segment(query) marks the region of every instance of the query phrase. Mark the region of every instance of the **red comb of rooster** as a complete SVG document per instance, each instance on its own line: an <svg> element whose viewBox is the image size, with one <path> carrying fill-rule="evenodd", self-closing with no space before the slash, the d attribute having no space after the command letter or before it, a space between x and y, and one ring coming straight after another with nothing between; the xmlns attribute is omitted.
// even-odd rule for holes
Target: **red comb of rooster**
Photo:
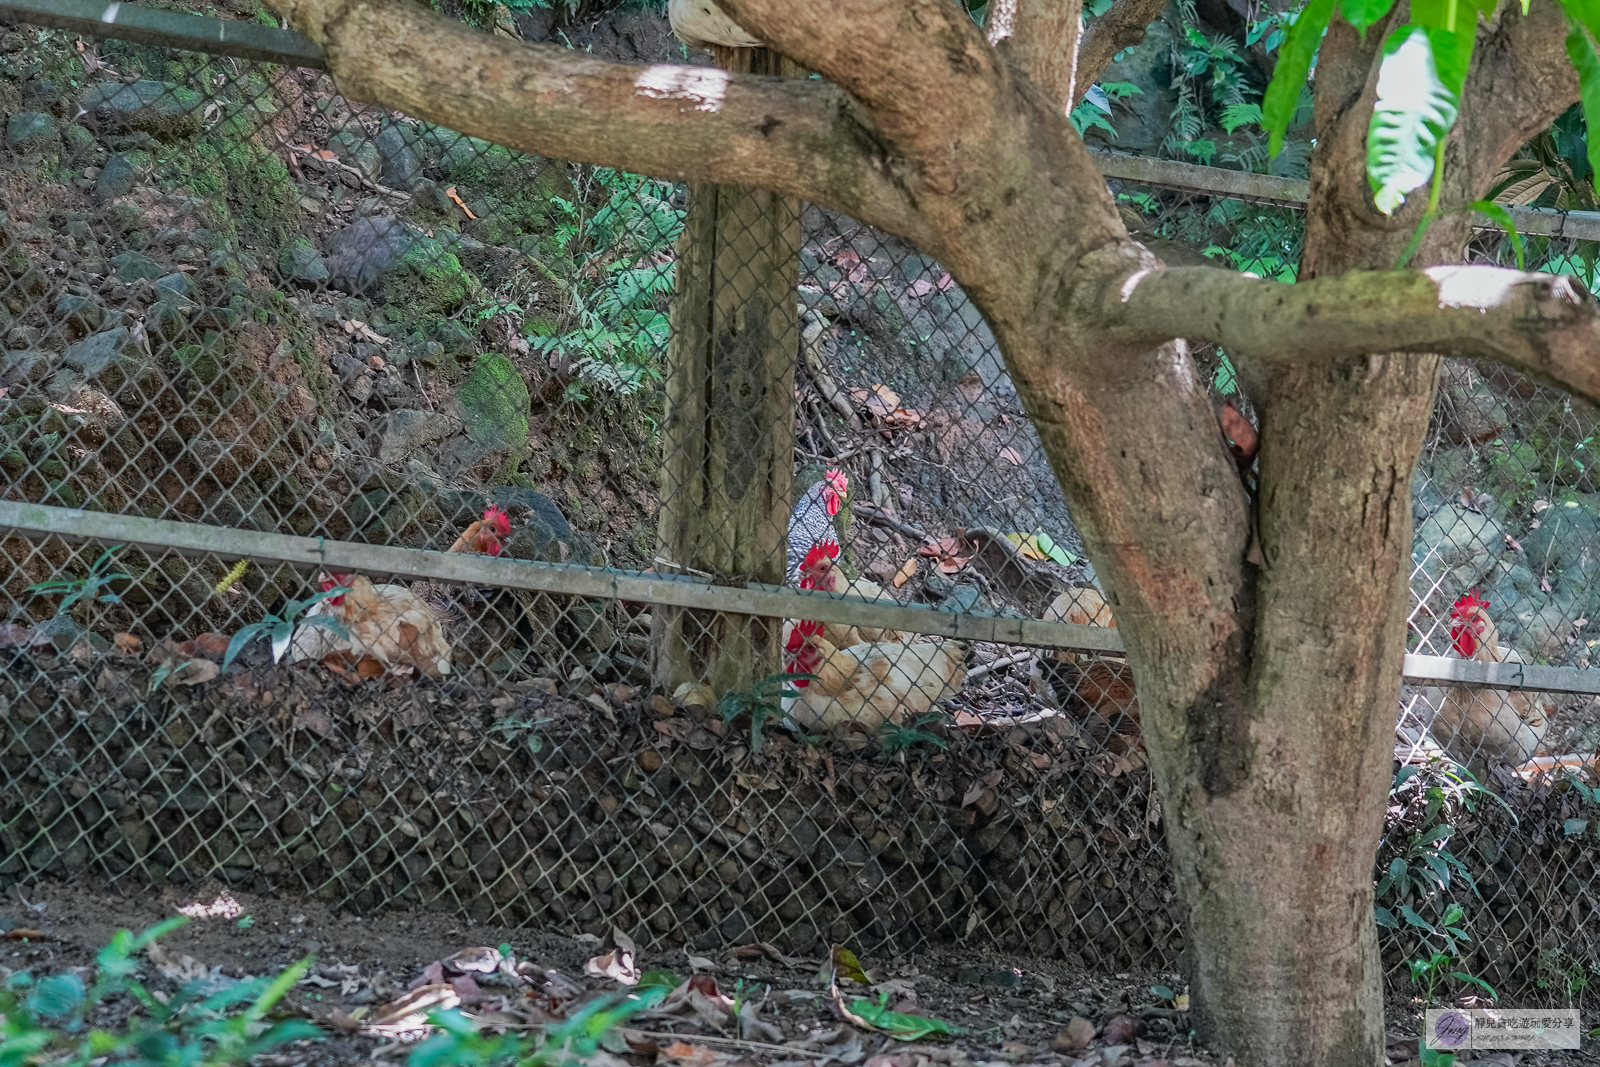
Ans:
<svg viewBox="0 0 1600 1067"><path fill-rule="evenodd" d="M323 577L321 581L321 588L325 591L342 586L348 586L351 580L351 574L332 573Z"/></svg>
<svg viewBox="0 0 1600 1067"><path fill-rule="evenodd" d="M836 467L827 469L824 475L824 482L840 494L848 494L848 477L842 469Z"/></svg>
<svg viewBox="0 0 1600 1067"><path fill-rule="evenodd" d="M510 523L508 514L497 505L491 503L486 509L483 515L483 521L503 537L510 534Z"/></svg>
<svg viewBox="0 0 1600 1067"><path fill-rule="evenodd" d="M1462 619L1474 613L1478 610L1487 610L1490 605L1488 600L1479 598L1477 589L1472 589L1460 597L1452 606L1451 613L1453 619Z"/></svg>

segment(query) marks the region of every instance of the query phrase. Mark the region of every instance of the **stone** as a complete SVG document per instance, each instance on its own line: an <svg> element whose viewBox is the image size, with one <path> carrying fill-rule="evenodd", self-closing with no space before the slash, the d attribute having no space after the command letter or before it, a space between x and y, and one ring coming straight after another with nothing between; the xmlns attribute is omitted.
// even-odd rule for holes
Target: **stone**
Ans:
<svg viewBox="0 0 1600 1067"><path fill-rule="evenodd" d="M1142 1030L1143 1024L1136 1016L1125 1014L1119 1014L1107 1021L1102 1030L1101 1036L1110 1045L1130 1045Z"/></svg>
<svg viewBox="0 0 1600 1067"><path fill-rule="evenodd" d="M410 409L401 409L389 413L380 441L378 460L383 463L399 463L425 445L438 441L453 431L455 422L444 414Z"/></svg>
<svg viewBox="0 0 1600 1067"><path fill-rule="evenodd" d="M99 329L105 320L105 309L92 299L72 294L64 294L57 302L54 309L54 315L58 321L64 324L74 336L79 337L90 334Z"/></svg>
<svg viewBox="0 0 1600 1067"><path fill-rule="evenodd" d="M89 121L109 132L135 131L149 134L164 140L174 140L200 133L203 117L203 99L198 92L166 82L142 80L129 84L118 81L91 86L80 99L79 105Z"/></svg>
<svg viewBox="0 0 1600 1067"><path fill-rule="evenodd" d="M527 448L530 433L529 412L530 394L519 372L507 357L498 353L485 353L458 390L456 399L465 432L472 441L486 448L508 450L515 456Z"/></svg>
<svg viewBox="0 0 1600 1067"><path fill-rule="evenodd" d="M329 280L330 271L322 256L310 242L302 238L280 253L277 260L278 273L286 280L312 285Z"/></svg>
<svg viewBox="0 0 1600 1067"><path fill-rule="evenodd" d="M1059 1054L1085 1048L1097 1033L1094 1025L1082 1016L1074 1015L1065 1028L1057 1033L1050 1042L1050 1050Z"/></svg>
<svg viewBox="0 0 1600 1067"><path fill-rule="evenodd" d="M144 154L116 153L109 157L96 178L93 194L97 200L113 200L132 192L140 177L142 169L138 161Z"/></svg>
<svg viewBox="0 0 1600 1067"><path fill-rule="evenodd" d="M115 365L127 361L141 361L145 354L145 349L139 337L127 327L119 327L115 329L96 334L67 348L64 357L65 365L81 372L87 378L93 378Z"/></svg>
<svg viewBox="0 0 1600 1067"><path fill-rule="evenodd" d="M164 276L167 272L163 267L150 257L139 252L129 251L111 257L109 262L119 279L125 281L134 281L144 279L156 279Z"/></svg>
<svg viewBox="0 0 1600 1067"><path fill-rule="evenodd" d="M158 294L169 293L186 298L192 298L194 294L193 284L189 274L180 271L169 273L155 280L155 284Z"/></svg>
<svg viewBox="0 0 1600 1067"><path fill-rule="evenodd" d="M19 111L11 114L6 121L6 146L18 152L29 153L58 154L61 146L60 129L55 117L45 112L31 111Z"/></svg>
<svg viewBox="0 0 1600 1067"><path fill-rule="evenodd" d="M1483 579L1497 560L1508 550L1504 531L1491 517L1457 505L1440 507L1419 525L1414 536L1413 560L1415 566L1427 575L1430 583L1443 583L1442 592L1450 600Z"/></svg>
<svg viewBox="0 0 1600 1067"><path fill-rule="evenodd" d="M361 219L329 237L327 244L327 261L331 284L355 296L376 288L384 272L413 245L418 235L403 223L393 217L375 216Z"/></svg>
<svg viewBox="0 0 1600 1067"><path fill-rule="evenodd" d="M409 127L399 123L391 122L384 127L372 142L381 159L381 172L384 183L393 188L408 191L422 174L422 160L417 148L418 137Z"/></svg>

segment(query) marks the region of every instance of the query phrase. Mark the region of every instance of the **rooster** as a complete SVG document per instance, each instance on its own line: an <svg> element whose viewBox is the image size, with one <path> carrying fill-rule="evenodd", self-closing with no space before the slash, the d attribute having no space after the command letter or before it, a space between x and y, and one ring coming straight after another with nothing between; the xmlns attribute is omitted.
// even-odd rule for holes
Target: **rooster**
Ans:
<svg viewBox="0 0 1600 1067"><path fill-rule="evenodd" d="M786 580L789 585L802 590L824 589L832 591L842 576L833 565L841 550L833 520L841 509L848 494L848 478L840 468L829 468L821 479L807 489L790 514L786 544ZM784 662L786 672L804 673L798 665L798 655L807 639L824 637L825 624L816 621L803 620L786 624ZM807 683L802 679L794 684L804 687Z"/></svg>
<svg viewBox="0 0 1600 1067"><path fill-rule="evenodd" d="M503 543L511 534L509 515L497 505L490 503L484 512L482 518L471 523L446 551L450 553L473 553L500 556L504 547Z"/></svg>
<svg viewBox="0 0 1600 1067"><path fill-rule="evenodd" d="M1102 722L1103 729L1090 728L1091 736L1114 735L1135 738L1139 737L1139 708L1131 667L1124 658L1104 655L1086 656L1058 649L1035 669L1033 680L1044 696L1059 707L1069 694L1088 707ZM1094 587L1071 588L1061 593L1043 615L1046 620L1116 629L1116 621L1102 594Z"/></svg>
<svg viewBox="0 0 1600 1067"><path fill-rule="evenodd" d="M799 628L819 623L786 623L785 643L792 651L793 669L816 676L811 681L796 681L795 695L783 698L783 711L792 722L806 730L821 730L852 724L873 733L886 722L902 722L907 717L931 711L934 702L953 696L965 681L968 647L956 641L871 642L838 649L817 633L804 634Z"/></svg>
<svg viewBox="0 0 1600 1067"><path fill-rule="evenodd" d="M1456 761L1466 764L1475 754L1489 761L1520 765L1531 759L1541 746L1548 728L1548 716L1553 709L1553 700L1544 693L1453 687L1424 689L1424 700L1435 710L1429 732ZM1458 599L1451 608L1450 636L1453 650L1462 658L1483 662L1521 662L1515 651L1499 646L1497 629L1488 613L1489 604L1474 588Z"/></svg>
<svg viewBox="0 0 1600 1067"><path fill-rule="evenodd" d="M348 652L357 659L369 655L389 669L414 669L431 677L450 674L450 648L435 610L402 584L374 584L363 575L334 574L321 576L324 591L346 586L347 592L321 600L306 613L307 617L328 615L343 623L349 635L344 639L321 627L302 623L292 636L289 657L290 663L305 659L319 660L333 653Z"/></svg>

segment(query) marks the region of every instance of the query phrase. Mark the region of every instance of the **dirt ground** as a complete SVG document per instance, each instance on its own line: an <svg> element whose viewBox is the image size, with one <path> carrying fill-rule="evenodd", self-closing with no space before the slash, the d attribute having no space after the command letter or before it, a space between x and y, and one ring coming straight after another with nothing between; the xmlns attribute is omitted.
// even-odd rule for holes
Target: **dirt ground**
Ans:
<svg viewBox="0 0 1600 1067"><path fill-rule="evenodd" d="M70 884L46 881L14 891L0 906L0 928L36 930L42 936L0 945L0 973L30 968L36 976L92 964L95 952L122 926L138 931L182 911L191 922L162 942L167 956L149 961L144 977L153 989L175 988L174 974L204 975L215 981L277 972L301 957L313 955L317 963L290 998L293 1007L321 1024L330 1037L257 1058L258 1067L394 1064L423 1029L351 1023L351 1015L376 1021L433 967L431 979L448 981L481 980L483 1000L461 1006L471 1014L508 1020L555 987L570 997L619 988L611 979L585 976L584 963L612 947L609 941L536 929L481 926L430 911L393 911L367 918L333 912L317 902L234 893L217 883L124 895L90 879ZM935 950L901 958L861 961L875 981L888 980L903 1009L946 1020L968 1031L944 1042L911 1045L842 1027L819 987L820 960L774 959L730 947L703 955L664 941L638 945L637 967L708 973L725 993L741 981L768 996L759 1018L774 1027L767 1042L738 1042L684 1017L640 1020L627 1063L650 1063L636 1048L655 1045L655 1062L746 1064L867 1063L868 1067L926 1067L930 1064L1036 1064L1054 1067L1226 1067L1233 1063L1196 1046L1183 1013L1158 1003L1150 986L1183 988L1178 974L1088 975L1051 963L970 950ZM474 974L462 949L508 945L530 979L526 989L502 993L492 975ZM1486 1054L1460 1061L1502 1065L1600 1064L1600 1041L1576 1053ZM1389 1064L1413 1061L1416 1005L1391 997ZM1094 1023L1096 1035L1087 1047L1070 1047L1064 1032L1076 1015ZM701 1059L671 1055L666 1047L676 1039L702 1049Z"/></svg>

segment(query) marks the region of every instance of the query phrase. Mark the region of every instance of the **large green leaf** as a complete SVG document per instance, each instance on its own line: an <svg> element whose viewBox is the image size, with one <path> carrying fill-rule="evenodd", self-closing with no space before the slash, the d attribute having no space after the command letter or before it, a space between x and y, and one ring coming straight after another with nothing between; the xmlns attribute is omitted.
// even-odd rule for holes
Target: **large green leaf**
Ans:
<svg viewBox="0 0 1600 1067"><path fill-rule="evenodd" d="M1269 134L1269 153L1275 157L1282 148L1284 137L1296 111L1301 91L1310 72L1311 65L1334 10L1334 0L1310 0L1294 21L1280 50L1272 79L1263 96L1262 107L1262 124Z"/></svg>
<svg viewBox="0 0 1600 1067"><path fill-rule="evenodd" d="M1340 0L1340 11L1344 18L1364 36L1365 30L1379 21L1392 9L1395 0Z"/></svg>
<svg viewBox="0 0 1600 1067"><path fill-rule="evenodd" d="M1600 116L1600 61L1590 36L1595 30L1594 22L1583 19L1589 28L1588 32L1578 23L1581 16L1600 14L1592 9L1600 5L1592 3L1577 3L1567 0L1564 5L1572 24L1565 43L1568 56L1579 76L1580 98L1586 122L1592 130ZM1600 179L1600 137L1590 136L1588 140L1587 153L1592 173Z"/></svg>
<svg viewBox="0 0 1600 1067"><path fill-rule="evenodd" d="M1406 195L1433 178L1439 149L1458 116L1460 90L1470 56L1471 36L1410 24L1394 31L1385 42L1377 89L1377 99L1368 134L1367 170L1377 208L1390 215L1403 204Z"/></svg>

